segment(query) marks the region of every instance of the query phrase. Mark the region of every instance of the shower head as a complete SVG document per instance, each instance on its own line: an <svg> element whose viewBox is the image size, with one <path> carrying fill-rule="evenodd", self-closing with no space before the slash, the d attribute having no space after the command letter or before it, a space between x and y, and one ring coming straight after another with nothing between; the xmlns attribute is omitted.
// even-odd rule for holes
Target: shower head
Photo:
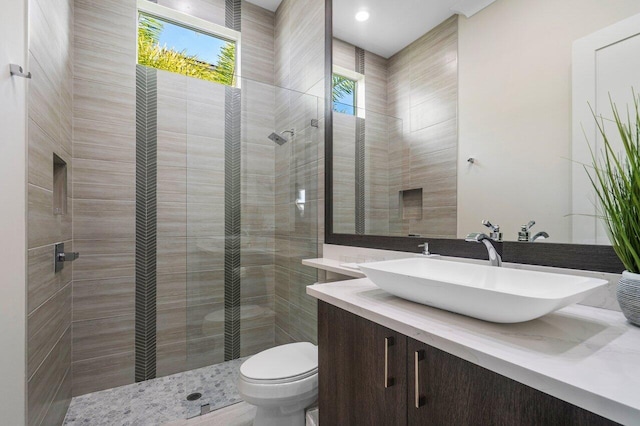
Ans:
<svg viewBox="0 0 640 426"><path fill-rule="evenodd" d="M284 136L285 133L290 133L292 137L294 134L294 129L290 129L292 130L285 130L283 131L279 134L275 132L272 133L267 137L271 140L281 146L288 141L287 137Z"/></svg>
<svg viewBox="0 0 640 426"><path fill-rule="evenodd" d="M287 138L280 135L274 132L267 137L271 140L281 146L282 145L287 142Z"/></svg>

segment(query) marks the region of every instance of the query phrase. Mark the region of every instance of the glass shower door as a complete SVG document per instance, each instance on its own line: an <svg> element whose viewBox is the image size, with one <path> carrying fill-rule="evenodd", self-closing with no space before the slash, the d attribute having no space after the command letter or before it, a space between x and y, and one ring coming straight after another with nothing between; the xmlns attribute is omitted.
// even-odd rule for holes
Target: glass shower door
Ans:
<svg viewBox="0 0 640 426"><path fill-rule="evenodd" d="M203 395L188 407L189 417L200 414L202 405L209 405L204 410L214 410L239 401L236 382L239 367L246 357L279 344L297 340L316 341L315 302L305 294L305 286L316 281L316 271L301 265L301 258L318 257L318 171L321 134L318 124L318 98L246 79L241 80L238 89L191 78L187 84L186 178L187 198L186 344L188 365L187 388Z"/></svg>

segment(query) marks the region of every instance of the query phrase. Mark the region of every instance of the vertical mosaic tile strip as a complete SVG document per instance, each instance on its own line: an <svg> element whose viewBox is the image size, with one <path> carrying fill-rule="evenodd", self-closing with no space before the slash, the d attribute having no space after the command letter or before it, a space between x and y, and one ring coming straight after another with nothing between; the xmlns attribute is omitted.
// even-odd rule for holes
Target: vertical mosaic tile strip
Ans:
<svg viewBox="0 0 640 426"><path fill-rule="evenodd" d="M360 235L365 234L365 118L356 117L355 170L356 183L355 194L355 232ZM365 51L361 48L355 46L355 72L365 75Z"/></svg>
<svg viewBox="0 0 640 426"><path fill-rule="evenodd" d="M225 254L224 273L225 277L224 290L225 317L224 348L225 362L240 357L240 318L241 296L241 280L240 276L241 258L241 142L240 134L241 128L241 93L239 89L226 86L225 91Z"/></svg>
<svg viewBox="0 0 640 426"><path fill-rule="evenodd" d="M356 117L356 126L355 161L355 175L356 179L355 192L355 233L361 235L365 233L365 118Z"/></svg>
<svg viewBox="0 0 640 426"><path fill-rule="evenodd" d="M136 244L135 267L135 381L139 382L154 378L156 374L156 251L157 205L156 191L157 181L157 70L137 65L136 70Z"/></svg>
<svg viewBox="0 0 640 426"><path fill-rule="evenodd" d="M355 47L355 70L356 72L364 75L365 73L365 53L364 49L357 47Z"/></svg>
<svg viewBox="0 0 640 426"><path fill-rule="evenodd" d="M236 31L241 31L241 0L225 0L225 26L232 29Z"/></svg>

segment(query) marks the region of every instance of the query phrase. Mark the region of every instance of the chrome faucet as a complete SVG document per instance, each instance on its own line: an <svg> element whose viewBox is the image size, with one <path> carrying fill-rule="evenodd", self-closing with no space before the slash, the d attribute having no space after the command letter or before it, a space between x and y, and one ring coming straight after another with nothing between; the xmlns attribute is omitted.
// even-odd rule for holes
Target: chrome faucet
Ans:
<svg viewBox="0 0 640 426"><path fill-rule="evenodd" d="M534 242L539 239L544 239L549 238L549 234L547 232L543 231L536 233L531 239L531 242Z"/></svg>
<svg viewBox="0 0 640 426"><path fill-rule="evenodd" d="M521 242L526 242L530 241L530 229L534 226L536 222L534 220L530 220L527 225L522 225L520 230L518 234L518 241Z"/></svg>
<svg viewBox="0 0 640 426"><path fill-rule="evenodd" d="M537 223L532 219L527 225L522 225L520 230L518 233L518 242L534 242L539 239L544 239L549 238L549 233L542 231L537 233L531 238L530 232L531 228Z"/></svg>
<svg viewBox="0 0 640 426"><path fill-rule="evenodd" d="M488 220L482 220L482 224L491 230L490 235L489 234L490 239L498 242L502 241L502 234L500 231L500 226L498 225L494 225Z"/></svg>
<svg viewBox="0 0 640 426"><path fill-rule="evenodd" d="M491 238L483 233L472 233L467 235L465 241L469 242L484 243L484 244L488 251L489 260L492 266L500 267L502 264L502 260L500 256L491 242Z"/></svg>

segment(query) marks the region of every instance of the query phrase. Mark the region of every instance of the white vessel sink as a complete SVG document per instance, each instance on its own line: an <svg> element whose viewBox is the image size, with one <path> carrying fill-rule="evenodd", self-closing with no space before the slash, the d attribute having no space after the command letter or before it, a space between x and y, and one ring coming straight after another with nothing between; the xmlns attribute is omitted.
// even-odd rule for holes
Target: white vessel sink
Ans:
<svg viewBox="0 0 640 426"><path fill-rule="evenodd" d="M433 259L410 258L405 259L359 264L358 266L375 285L388 292L404 299L488 321L502 323L514 323L532 320L582 300L599 288L607 284L605 280L585 277L538 272Z"/></svg>

